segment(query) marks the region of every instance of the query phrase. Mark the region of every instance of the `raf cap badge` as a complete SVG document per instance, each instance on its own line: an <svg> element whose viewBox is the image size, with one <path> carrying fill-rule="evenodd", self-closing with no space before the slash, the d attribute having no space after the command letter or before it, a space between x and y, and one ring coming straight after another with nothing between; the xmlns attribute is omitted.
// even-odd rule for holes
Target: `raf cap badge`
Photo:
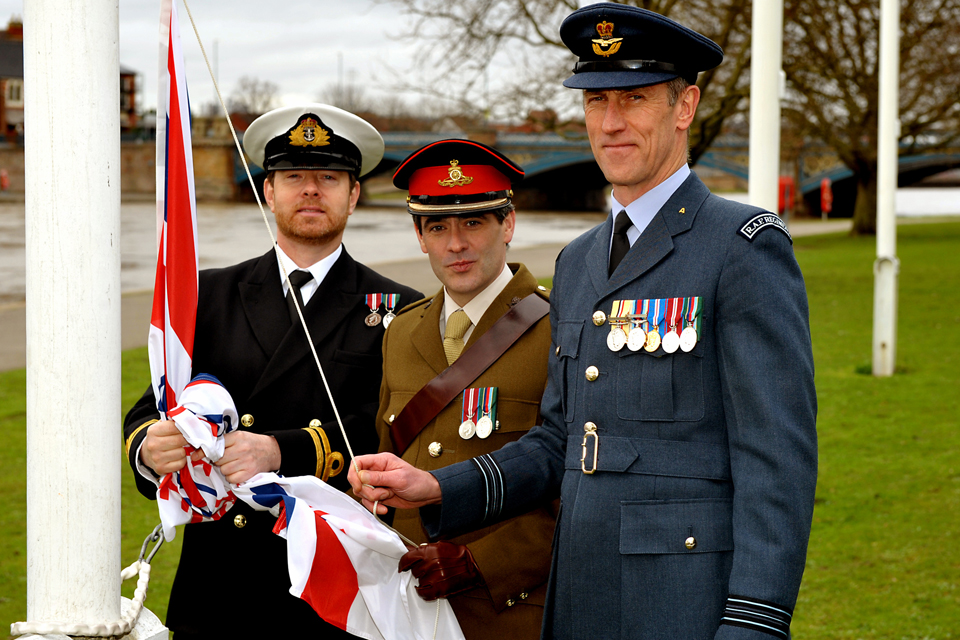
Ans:
<svg viewBox="0 0 960 640"><path fill-rule="evenodd" d="M474 177L464 176L458 161L454 159L450 161L450 166L448 170L449 178L445 180L438 180L438 184L445 187L464 186L473 182Z"/></svg>
<svg viewBox="0 0 960 640"><path fill-rule="evenodd" d="M614 23L604 21L596 24L596 29L601 38L592 40L593 52L598 55L604 57L608 57L616 53L620 49L623 38L613 38Z"/></svg>
<svg viewBox="0 0 960 640"><path fill-rule="evenodd" d="M328 132L321 127L316 120L309 116L301 120L297 127L290 132L289 139L291 145L295 146L306 147L310 146L315 147L330 145Z"/></svg>

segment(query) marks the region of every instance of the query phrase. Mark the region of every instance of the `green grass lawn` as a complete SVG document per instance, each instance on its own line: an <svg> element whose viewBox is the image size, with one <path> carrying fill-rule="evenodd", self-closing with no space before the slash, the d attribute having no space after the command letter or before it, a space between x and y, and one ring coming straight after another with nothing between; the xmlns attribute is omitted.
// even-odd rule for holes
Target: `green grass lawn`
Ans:
<svg viewBox="0 0 960 640"><path fill-rule="evenodd" d="M892 378L877 379L868 374L871 353L874 239L838 235L796 239L795 247L808 287L819 402L820 476L808 562L793 625L794 640L859 639L922 640L960 638L960 415L960 223L900 225L898 254L901 260L898 355L899 373ZM24 619L25 611L25 376L23 370L0 374L0 429L7 443L0 451L0 488L5 502L0 514L0 624ZM143 538L158 521L155 504L138 495L125 462L122 492L124 566L135 559ZM179 551L176 544L163 547L155 560L147 605L162 618ZM131 405L149 381L144 348L124 353L124 408ZM127 581L123 593L130 597L134 583Z"/></svg>

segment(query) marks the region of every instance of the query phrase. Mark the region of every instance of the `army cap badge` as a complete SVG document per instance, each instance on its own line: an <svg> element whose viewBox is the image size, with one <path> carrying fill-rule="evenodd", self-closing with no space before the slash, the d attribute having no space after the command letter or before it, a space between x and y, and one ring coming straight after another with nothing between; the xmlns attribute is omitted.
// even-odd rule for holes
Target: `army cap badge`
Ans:
<svg viewBox="0 0 960 640"><path fill-rule="evenodd" d="M243 142L244 150L252 162L268 171L277 170L329 169L347 171L359 177L373 170L383 157L384 145L382 138L373 126L358 116L332 106L315 103L277 109L259 116L245 132Z"/></svg>
<svg viewBox="0 0 960 640"><path fill-rule="evenodd" d="M560 35L564 43L579 59L573 70L574 75L563 82L564 87L590 90L621 89L655 85L681 77L691 84L695 84L698 73L718 66L723 61L723 51L716 43L691 29L656 13L641 8L611 3L598 3L581 8L569 15L561 24Z"/></svg>
<svg viewBox="0 0 960 640"><path fill-rule="evenodd" d="M512 188L524 178L523 169L495 150L483 144L467 140L449 139L429 144L414 152L404 160L394 174L393 183L397 188L408 190L408 211L415 215L457 215L491 211L510 204L513 196Z"/></svg>

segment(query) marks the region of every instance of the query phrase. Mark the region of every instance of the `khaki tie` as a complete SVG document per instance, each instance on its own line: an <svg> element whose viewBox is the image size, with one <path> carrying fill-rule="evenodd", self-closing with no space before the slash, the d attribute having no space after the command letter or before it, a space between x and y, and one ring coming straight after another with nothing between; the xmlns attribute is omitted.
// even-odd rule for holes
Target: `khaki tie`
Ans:
<svg viewBox="0 0 960 640"><path fill-rule="evenodd" d="M470 319L462 309L458 309L447 320L443 342L444 350L448 365L452 365L460 355L464 347L463 337L467 330L472 324Z"/></svg>

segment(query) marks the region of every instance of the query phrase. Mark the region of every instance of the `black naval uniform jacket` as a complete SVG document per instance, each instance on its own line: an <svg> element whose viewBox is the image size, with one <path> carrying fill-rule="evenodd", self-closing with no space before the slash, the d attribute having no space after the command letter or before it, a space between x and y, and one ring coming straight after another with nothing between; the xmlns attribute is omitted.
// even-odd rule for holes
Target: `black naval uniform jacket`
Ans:
<svg viewBox="0 0 960 640"><path fill-rule="evenodd" d="M611 219L573 241L558 259L551 300L552 351L542 408L544 424L476 464L470 462L433 471L442 487L443 504L420 510L430 536L445 535L509 518L559 494L562 506L555 538L543 637L564 639L711 640L785 640L801 581L811 523L817 471L816 404L806 293L789 237L770 213L715 197L693 173L664 205L608 279ZM593 321L597 310L609 316L613 301L701 296L703 304L699 341L690 353L611 351L607 345L610 323ZM581 470L586 423L597 425L597 471L591 475ZM589 442L585 467L592 467L593 441Z"/></svg>
<svg viewBox="0 0 960 640"><path fill-rule="evenodd" d="M198 313L193 361L193 374L206 373L217 377L231 394L240 415L253 422L240 428L275 437L281 451L281 475L318 475L342 468L328 454L338 451L348 464L349 456L300 323L292 324L282 291L277 257L272 250L260 257L226 268L200 271ZM215 632L236 637L269 637L277 631L310 633L317 637L350 637L345 633L323 622L306 603L290 595L285 541L271 532L276 518L238 502L220 521L185 525L181 557L171 596L166 625L172 630L186 634ZM382 324L370 327L363 321L370 312L364 301L367 293L400 293L400 306L423 298L421 293L392 281L356 262L345 248L303 310L309 330L355 454L376 453L379 443L374 425L382 370ZM157 487L137 473L135 459L148 425L159 418L151 388L126 415L124 431L128 454L140 492L154 500ZM327 481L340 490L348 489L346 468ZM320 428L309 428L312 420L320 420Z"/></svg>

